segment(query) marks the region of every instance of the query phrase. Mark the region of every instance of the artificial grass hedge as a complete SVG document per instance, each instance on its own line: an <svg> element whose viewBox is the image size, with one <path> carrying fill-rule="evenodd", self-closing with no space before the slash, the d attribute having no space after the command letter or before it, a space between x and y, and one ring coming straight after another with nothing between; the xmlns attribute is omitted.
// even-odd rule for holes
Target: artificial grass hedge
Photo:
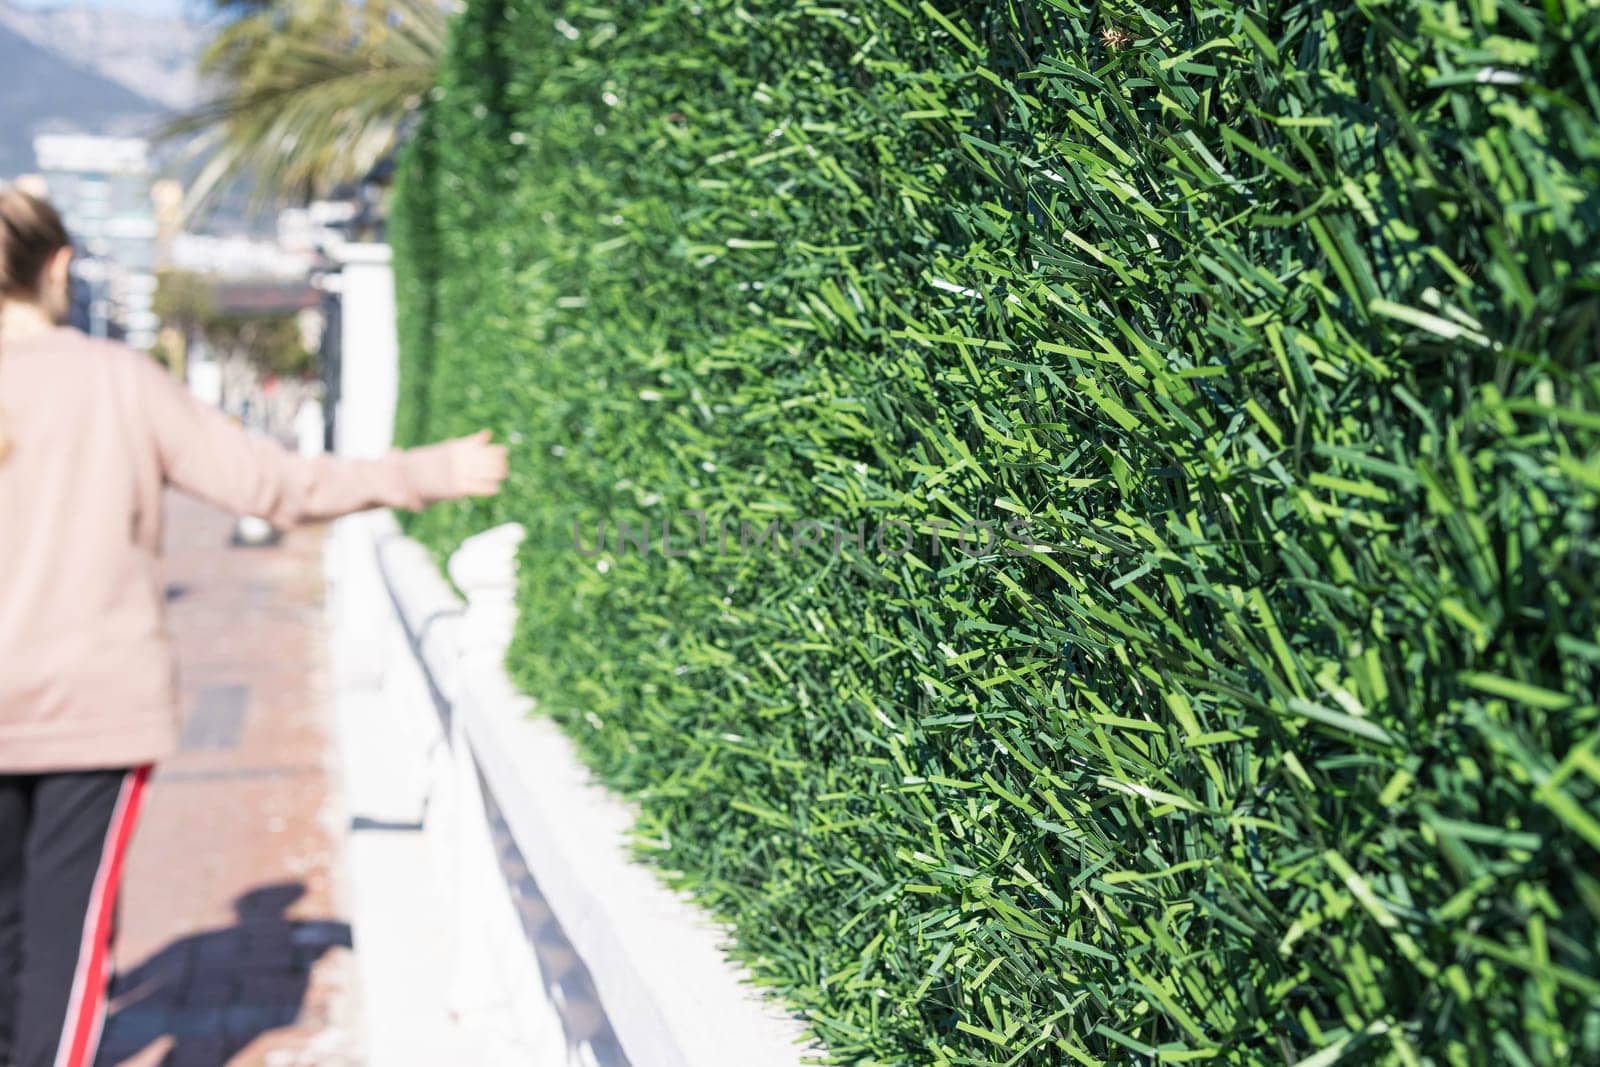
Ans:
<svg viewBox="0 0 1600 1067"><path fill-rule="evenodd" d="M641 802L643 847L736 926L742 957L805 1014L833 1060L855 1063L1600 1063L1600 635L1597 631L1600 258L1600 8L1591 2L1221 3L1165 8L1043 0L817 5L748 0L471 0L405 166L395 212L405 370L400 426L409 441L491 425L515 444L513 477L501 499L421 516L411 528L442 551L492 521L528 525L513 672L573 734L601 774ZM739 553L740 522L865 522L866 546L758 547ZM932 552L937 524L1018 517L1050 551ZM660 552L663 519L679 551L696 532L695 509L735 531L731 551ZM617 520L652 523L653 551L615 550ZM910 553L871 537L890 518L917 527Z"/></svg>

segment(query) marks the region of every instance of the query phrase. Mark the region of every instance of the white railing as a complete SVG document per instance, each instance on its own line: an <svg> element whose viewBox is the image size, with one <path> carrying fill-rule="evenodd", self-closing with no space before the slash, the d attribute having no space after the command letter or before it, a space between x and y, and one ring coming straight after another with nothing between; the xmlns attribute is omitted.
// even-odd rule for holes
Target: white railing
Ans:
<svg viewBox="0 0 1600 1067"><path fill-rule="evenodd" d="M675 1067L782 1067L804 1063L809 1050L800 1024L753 988L722 951L728 934L629 855L632 808L591 779L567 738L513 686L500 664L515 622L515 554L522 530L507 525L470 539L450 559L449 574L466 599L457 597L421 546L401 536L391 515L379 513L341 520L328 544L336 694L351 830L347 851L353 918L373 1067L444 1063Z"/></svg>

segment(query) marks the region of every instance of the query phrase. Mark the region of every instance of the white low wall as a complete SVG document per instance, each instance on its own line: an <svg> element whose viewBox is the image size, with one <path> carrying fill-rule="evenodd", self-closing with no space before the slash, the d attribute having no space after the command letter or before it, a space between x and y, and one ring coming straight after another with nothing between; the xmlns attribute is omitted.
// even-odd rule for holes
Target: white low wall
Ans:
<svg viewBox="0 0 1600 1067"><path fill-rule="evenodd" d="M342 243L327 250L339 267L334 284L340 295L340 380L335 415L335 450L344 456L379 457L390 447L398 392L398 349L395 296L391 248L384 243Z"/></svg>
<svg viewBox="0 0 1600 1067"><path fill-rule="evenodd" d="M513 688L500 664L513 621L514 556L520 529L504 526L472 539L451 559L450 575L468 599L458 599L420 545L403 537L387 512L341 519L328 543L338 713L351 827L348 848L356 954L360 962L373 1067L447 1063L673 1067L783 1067L805 1063L809 1049L800 1024L756 991L722 953L727 934L628 855L631 808L589 778L565 736Z"/></svg>

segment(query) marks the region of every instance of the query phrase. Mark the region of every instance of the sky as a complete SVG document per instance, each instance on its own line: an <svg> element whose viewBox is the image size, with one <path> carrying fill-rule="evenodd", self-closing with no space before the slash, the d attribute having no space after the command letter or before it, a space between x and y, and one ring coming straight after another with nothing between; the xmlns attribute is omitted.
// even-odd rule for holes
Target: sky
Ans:
<svg viewBox="0 0 1600 1067"><path fill-rule="evenodd" d="M33 9L46 9L64 7L87 7L113 9L170 17L192 12L203 5L203 0L10 0L15 6Z"/></svg>

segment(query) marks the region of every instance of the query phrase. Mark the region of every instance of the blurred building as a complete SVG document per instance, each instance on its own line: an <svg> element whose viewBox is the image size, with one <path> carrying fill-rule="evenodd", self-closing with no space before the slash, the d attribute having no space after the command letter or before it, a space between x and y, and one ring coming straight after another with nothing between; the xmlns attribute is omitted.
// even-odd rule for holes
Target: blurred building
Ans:
<svg viewBox="0 0 1600 1067"><path fill-rule="evenodd" d="M184 232L177 234L172 240L165 267L223 280L264 279L306 279L321 261L314 250L290 248L278 241L239 234L221 235Z"/></svg>
<svg viewBox="0 0 1600 1067"><path fill-rule="evenodd" d="M318 254L350 238L350 229L361 213L361 205L354 200L324 199L313 201L303 207L283 209L277 216L277 244L287 250L308 254Z"/></svg>
<svg viewBox="0 0 1600 1067"><path fill-rule="evenodd" d="M153 189L149 143L143 139L72 134L49 134L34 138L37 171L49 198L60 211L80 253L75 271L90 333L122 337L137 347L148 348L155 343L159 321L152 310L160 229Z"/></svg>
<svg viewBox="0 0 1600 1067"><path fill-rule="evenodd" d="M315 200L306 205L278 211L270 234L258 232L226 232L218 233L178 232L162 243L158 266L201 275L226 283L246 281L267 282L304 281L329 265L327 250L348 240L349 225L359 215L359 204L338 200Z"/></svg>

